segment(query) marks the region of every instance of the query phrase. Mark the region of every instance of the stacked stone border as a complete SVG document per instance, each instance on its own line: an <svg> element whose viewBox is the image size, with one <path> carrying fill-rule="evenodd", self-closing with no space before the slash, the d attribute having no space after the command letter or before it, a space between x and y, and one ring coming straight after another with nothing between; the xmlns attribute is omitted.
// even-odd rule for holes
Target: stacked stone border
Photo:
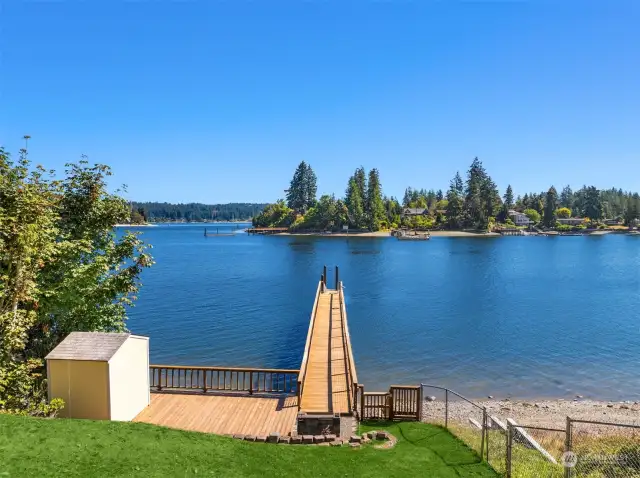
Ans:
<svg viewBox="0 0 640 478"><path fill-rule="evenodd" d="M236 434L227 436L239 440L254 442L295 445L334 446L342 446L347 445L353 448L359 448L363 444L367 444L375 442L380 442L373 447L379 449L389 449L394 447L398 439L387 431L370 431L359 435L353 435L347 440L333 434L319 435L308 435L282 436L278 433L271 433L268 435L248 435Z"/></svg>

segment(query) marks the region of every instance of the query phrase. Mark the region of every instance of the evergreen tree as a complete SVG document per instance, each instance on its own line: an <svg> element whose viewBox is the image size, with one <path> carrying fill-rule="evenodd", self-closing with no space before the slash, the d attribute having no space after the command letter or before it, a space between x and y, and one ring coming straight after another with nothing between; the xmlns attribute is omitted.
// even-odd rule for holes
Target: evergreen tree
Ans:
<svg viewBox="0 0 640 478"><path fill-rule="evenodd" d="M317 179L316 175L310 165L307 165L306 169L303 176L302 184L302 188L304 200L304 209L305 211L312 207L316 204L317 186Z"/></svg>
<svg viewBox="0 0 640 478"><path fill-rule="evenodd" d="M556 222L556 212L558 204L558 195L555 187L551 186L546 195L546 199L545 204L543 218L543 225L547 227L553 227Z"/></svg>
<svg viewBox="0 0 640 478"><path fill-rule="evenodd" d="M363 196L358 184L355 175L350 178L345 196L345 203L347 207L348 215L351 226L358 228L364 227L364 211Z"/></svg>
<svg viewBox="0 0 640 478"><path fill-rule="evenodd" d="M584 191L584 215L588 218L592 220L600 220L602 217L602 205L599 190L594 186L589 186Z"/></svg>
<svg viewBox="0 0 640 478"><path fill-rule="evenodd" d="M452 180L446 197L448 202L446 208L447 224L449 228L454 229L460 228L463 222L463 209L464 207L462 185L462 180L458 172Z"/></svg>
<svg viewBox="0 0 640 478"><path fill-rule="evenodd" d="M308 166L304 160L298 166L295 171L288 190L287 191L287 206L296 212L304 214L307 209L307 195L306 182L308 175L307 170Z"/></svg>
<svg viewBox="0 0 640 478"><path fill-rule="evenodd" d="M374 168L369 173L368 188L366 198L366 214L368 221L369 230L375 231L379 230L383 221L385 220L385 212L378 170Z"/></svg>
<svg viewBox="0 0 640 478"><path fill-rule="evenodd" d="M410 201L411 203L412 199L413 192L411 187L409 187L405 189L405 191L403 199L403 206L408 208Z"/></svg>
<svg viewBox="0 0 640 478"><path fill-rule="evenodd" d="M514 206L514 200L513 191L511 185L508 185L504 196L504 206L508 209L512 209Z"/></svg>
<svg viewBox="0 0 640 478"><path fill-rule="evenodd" d="M560 206L569 209L573 208L574 204L574 195L571 187L568 185L563 188L563 189L560 195Z"/></svg>
<svg viewBox="0 0 640 478"><path fill-rule="evenodd" d="M468 172L465 194L465 199L464 204L467 226L482 229L486 228L488 221L483 201L483 192L487 178L486 172L480 160L476 157L472 163Z"/></svg>
<svg viewBox="0 0 640 478"><path fill-rule="evenodd" d="M436 193L436 201L438 202L443 200L444 198L443 192L440 188Z"/></svg>

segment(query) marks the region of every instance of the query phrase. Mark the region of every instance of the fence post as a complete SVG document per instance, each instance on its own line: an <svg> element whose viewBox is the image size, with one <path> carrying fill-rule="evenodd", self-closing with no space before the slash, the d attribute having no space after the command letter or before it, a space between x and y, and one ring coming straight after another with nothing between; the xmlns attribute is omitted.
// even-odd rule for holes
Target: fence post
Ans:
<svg viewBox="0 0 640 478"><path fill-rule="evenodd" d="M506 478L511 478L512 474L511 475L512 463L512 427L511 423L507 423L507 433L506 438L507 442L506 453Z"/></svg>
<svg viewBox="0 0 640 478"><path fill-rule="evenodd" d="M422 414L423 402L423 389L422 384L420 384L418 394L418 402L417 406L418 406L417 414L417 418L420 423L422 420L423 412Z"/></svg>
<svg viewBox="0 0 640 478"><path fill-rule="evenodd" d="M448 389L445 389L445 428L448 429L448 407L449 403L448 396Z"/></svg>
<svg viewBox="0 0 640 478"><path fill-rule="evenodd" d="M252 386L253 382L253 371L250 371L250 377L249 390L249 394L253 394Z"/></svg>
<svg viewBox="0 0 640 478"><path fill-rule="evenodd" d="M207 375L206 370L203 369L202 371L203 373L203 392L206 393L207 391Z"/></svg>
<svg viewBox="0 0 640 478"><path fill-rule="evenodd" d="M337 265L335 268L335 286L337 290L339 286L339 269Z"/></svg>
<svg viewBox="0 0 640 478"><path fill-rule="evenodd" d="M483 410L483 434L485 437L486 451L485 453L486 461L489 462L489 440L488 423L488 419L486 407Z"/></svg>
<svg viewBox="0 0 640 478"><path fill-rule="evenodd" d="M486 422L486 407L484 407L483 410L482 426L481 437L481 444L480 455L481 461L482 461L484 454L485 448L485 444Z"/></svg>
<svg viewBox="0 0 640 478"><path fill-rule="evenodd" d="M326 265L324 266L323 267L323 272L324 284L326 288L327 273L327 269Z"/></svg>
<svg viewBox="0 0 640 478"><path fill-rule="evenodd" d="M362 422L365 418L365 402L364 387L362 386L360 387L361 399L361 408L360 412L361 414L360 419Z"/></svg>
<svg viewBox="0 0 640 478"><path fill-rule="evenodd" d="M572 427L571 418L567 415L566 421L565 448L565 452L571 451L572 447ZM565 465L567 464L565 463L562 464L565 466L564 473L565 478L571 478L571 468Z"/></svg>
<svg viewBox="0 0 640 478"><path fill-rule="evenodd" d="M392 421L394 416L394 409L393 396L392 389L390 389L388 395L387 394L388 412L388 419Z"/></svg>

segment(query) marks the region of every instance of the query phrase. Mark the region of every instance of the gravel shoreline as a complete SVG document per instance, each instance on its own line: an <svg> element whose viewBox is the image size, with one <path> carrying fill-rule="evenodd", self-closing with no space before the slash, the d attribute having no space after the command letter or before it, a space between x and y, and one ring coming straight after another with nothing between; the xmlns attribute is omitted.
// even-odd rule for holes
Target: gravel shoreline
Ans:
<svg viewBox="0 0 640 478"><path fill-rule="evenodd" d="M504 422L508 418L514 419L518 424L562 429L566 428L566 416L574 419L640 425L640 401L631 401L621 402L590 400L578 398L573 400L556 399L552 400L541 400L491 399L475 401L480 407L486 407L488 414L496 417ZM467 422L470 417L477 420L481 419L482 411L465 402L459 401L450 401L448 413L450 420L462 422ZM437 399L433 401L424 400L423 405L423 422L444 421L445 405L443 400Z"/></svg>

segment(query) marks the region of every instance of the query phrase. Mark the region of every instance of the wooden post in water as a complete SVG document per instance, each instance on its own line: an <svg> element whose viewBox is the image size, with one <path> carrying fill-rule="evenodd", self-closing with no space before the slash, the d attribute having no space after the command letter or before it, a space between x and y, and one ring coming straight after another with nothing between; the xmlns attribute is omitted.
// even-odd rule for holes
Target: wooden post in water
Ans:
<svg viewBox="0 0 640 478"><path fill-rule="evenodd" d="M323 279L324 285L326 288L327 273L327 269L326 265L324 266L323 267Z"/></svg>
<svg viewBox="0 0 640 478"><path fill-rule="evenodd" d="M335 284L336 290L338 289L339 285L339 269L337 265L335 268Z"/></svg>
<svg viewBox="0 0 640 478"><path fill-rule="evenodd" d="M321 285L321 293L324 293L325 285L324 279L324 275L321 275L320 279Z"/></svg>
<svg viewBox="0 0 640 478"><path fill-rule="evenodd" d="M204 236L206 239L207 235L207 230L205 226L204 231Z"/></svg>

